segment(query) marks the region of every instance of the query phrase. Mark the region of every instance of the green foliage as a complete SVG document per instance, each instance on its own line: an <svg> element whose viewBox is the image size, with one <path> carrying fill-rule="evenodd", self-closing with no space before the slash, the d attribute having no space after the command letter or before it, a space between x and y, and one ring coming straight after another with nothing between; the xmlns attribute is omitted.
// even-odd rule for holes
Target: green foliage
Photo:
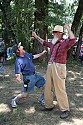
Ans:
<svg viewBox="0 0 83 125"><path fill-rule="evenodd" d="M67 5L66 2L66 0L60 0L60 2L58 2L55 0L51 0L48 2L48 6L46 9L45 2L44 0L43 0L39 2L43 4L39 4L39 10L36 9L38 8L35 8L35 1L33 0L11 0L10 5L11 6L8 6L8 2L6 1L5 5L4 3L4 8L6 13L5 13L10 21L10 23L13 27L13 31L15 35L16 40L17 42L21 41L23 45L27 48L31 47L33 45L30 45L31 39L31 33L34 29L34 23L35 17L34 13L37 11L42 11L41 10L44 12L47 11L47 15L45 15L43 19L43 16L39 23L42 25L43 23L46 26L48 26L48 37L50 33L50 32L56 24L64 25L62 24L67 23L72 23L76 9L78 5L78 4L77 0L74 0L74 3L72 4ZM0 20L0 27L3 27L2 26L2 20ZM13 36L9 36L10 41L12 41L13 38L10 38ZM7 25L5 29L5 27L4 25L5 31L2 32L2 33L6 31L7 27ZM0 14L2 17L2 13L0 13ZM2 29L0 28L0 29L1 31ZM9 35L11 35L10 33ZM44 16L44 13L43 14ZM7 31L8 33L8 30Z"/></svg>

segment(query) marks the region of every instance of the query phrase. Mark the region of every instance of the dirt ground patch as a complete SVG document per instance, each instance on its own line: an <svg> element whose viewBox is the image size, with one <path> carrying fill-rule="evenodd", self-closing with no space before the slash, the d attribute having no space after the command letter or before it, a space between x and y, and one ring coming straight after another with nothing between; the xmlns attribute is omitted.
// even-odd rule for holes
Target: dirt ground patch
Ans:
<svg viewBox="0 0 83 125"><path fill-rule="evenodd" d="M0 125L83 125L83 64L81 64L76 62L72 62L67 65L67 75L66 86L69 100L71 113L70 117L64 120L63 120L59 118L60 112L58 105L55 106L55 108L53 111L49 112L44 112L40 111L40 108L42 108L42 105L38 104L37 101L39 96L41 92L41 89L39 89L35 88L35 91L29 94L29 97L25 100L21 100L18 102L18 106L16 109L12 109L10 103L11 103L11 99L21 91L21 86L20 84L16 82L14 72L14 67L13 63L12 65L9 64L5 65L5 71L4 73L0 73ZM47 67L40 64L35 64L37 72L41 73L39 74L45 75ZM56 105L56 99L56 97L54 101Z"/></svg>

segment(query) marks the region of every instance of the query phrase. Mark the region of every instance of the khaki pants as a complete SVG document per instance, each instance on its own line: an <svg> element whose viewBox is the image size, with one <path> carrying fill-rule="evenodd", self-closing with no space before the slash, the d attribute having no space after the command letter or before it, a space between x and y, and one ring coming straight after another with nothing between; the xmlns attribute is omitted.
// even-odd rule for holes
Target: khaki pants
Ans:
<svg viewBox="0 0 83 125"><path fill-rule="evenodd" d="M69 110L69 105L67 95L65 86L66 72L66 64L62 64L53 62L54 63L49 63L48 66L46 76L45 93L44 91L45 97L45 103L47 108L52 108L54 106L53 103L53 89L55 89L55 93L57 100L59 106L61 111Z"/></svg>

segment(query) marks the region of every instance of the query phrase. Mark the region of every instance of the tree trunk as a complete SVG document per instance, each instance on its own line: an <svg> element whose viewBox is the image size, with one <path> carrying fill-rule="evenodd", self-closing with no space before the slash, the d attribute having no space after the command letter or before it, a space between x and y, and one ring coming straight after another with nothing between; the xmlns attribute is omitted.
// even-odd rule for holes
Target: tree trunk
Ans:
<svg viewBox="0 0 83 125"><path fill-rule="evenodd" d="M83 8L82 10L83 6L83 0L79 0L79 2L77 10L75 14L74 18L71 29L75 35L76 35L80 21L82 17L83 13ZM68 52L67 56L68 54L68 58L71 58L73 49L73 46Z"/></svg>
<svg viewBox="0 0 83 125"><path fill-rule="evenodd" d="M8 38L10 41L12 39L16 42L15 34L13 28L14 30L13 26L14 26L11 20L11 11L10 4L11 0L3 0L1 5L1 3L0 2L0 6L3 16L4 29L6 29L5 32L6 30L9 37ZM5 42L8 43L8 41Z"/></svg>
<svg viewBox="0 0 83 125"><path fill-rule="evenodd" d="M71 28L75 35L76 35L76 31L77 32L80 21L83 14L83 0L79 0L79 2L77 10L75 14L74 19L72 24L72 28Z"/></svg>
<svg viewBox="0 0 83 125"><path fill-rule="evenodd" d="M80 51L81 43L82 45L83 33L83 23L82 26L80 30L79 39L77 45L76 53L77 57L78 59L79 57Z"/></svg>
<svg viewBox="0 0 83 125"><path fill-rule="evenodd" d="M48 0L35 0L35 6L37 10L36 9L35 16L35 21L34 28L36 32L41 38L46 39L47 38L48 28L44 21L48 13L48 9L47 11L48 7L47 8L48 4ZM44 48L38 41L34 40L33 45L33 53L38 53L42 52L42 51ZM45 61L46 59L46 57L39 59L41 62L41 60Z"/></svg>

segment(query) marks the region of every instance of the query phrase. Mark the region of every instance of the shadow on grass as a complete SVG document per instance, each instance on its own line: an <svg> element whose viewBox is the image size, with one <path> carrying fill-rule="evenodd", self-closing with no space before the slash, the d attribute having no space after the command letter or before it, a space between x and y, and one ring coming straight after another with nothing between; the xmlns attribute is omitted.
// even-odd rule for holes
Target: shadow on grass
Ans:
<svg viewBox="0 0 83 125"><path fill-rule="evenodd" d="M14 69L14 65L9 65L5 66L6 71L5 74L10 76L3 78L5 79L0 80L0 125L82 125L83 119L83 81L83 68L81 65L81 64L75 62L67 65L67 75L66 86L69 100L71 113L70 117L69 117L66 119L63 120L59 118L60 112L58 105L56 105L52 112L43 112L40 110L43 106L37 103L38 98L41 92L41 89L39 89L35 88L35 91L31 93L30 93L28 98L24 100L20 100L18 101L18 105L16 109L12 109L11 106L11 99L16 95L21 92L21 86L20 84L16 82L15 78ZM37 71L41 73L39 74L45 74L46 67L42 67L38 65L36 65Z"/></svg>

